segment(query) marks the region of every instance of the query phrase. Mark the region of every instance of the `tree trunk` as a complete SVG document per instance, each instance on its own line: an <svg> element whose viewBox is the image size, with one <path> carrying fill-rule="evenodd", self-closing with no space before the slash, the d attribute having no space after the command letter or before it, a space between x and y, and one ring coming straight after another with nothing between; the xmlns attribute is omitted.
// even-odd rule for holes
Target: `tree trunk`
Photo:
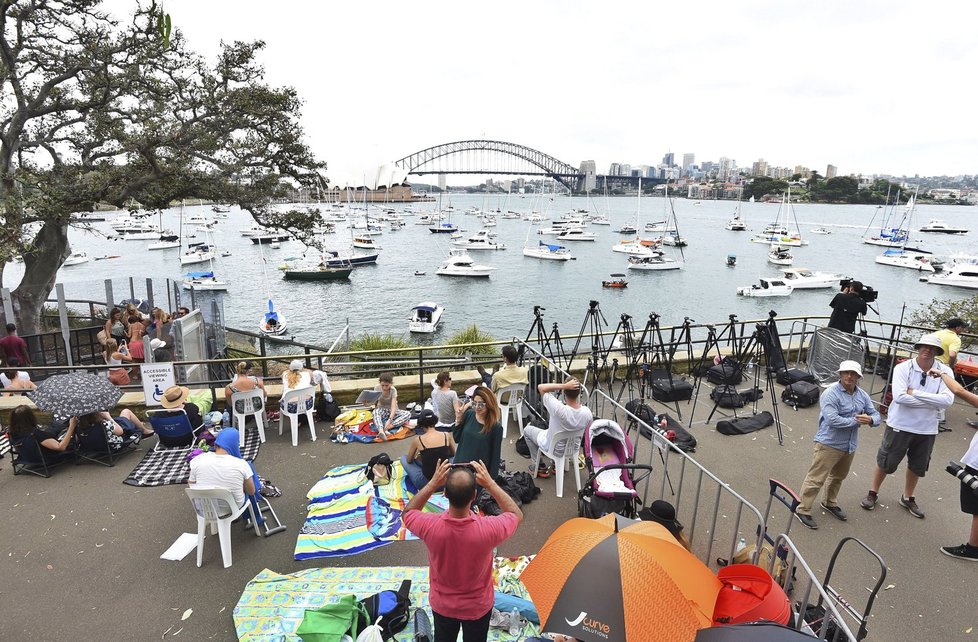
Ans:
<svg viewBox="0 0 978 642"><path fill-rule="evenodd" d="M11 294L15 317L19 334L37 334L40 329L41 313L45 302L54 288L58 271L69 254L68 225L50 220L43 225L33 240L33 250L24 254L25 272L20 284Z"/></svg>

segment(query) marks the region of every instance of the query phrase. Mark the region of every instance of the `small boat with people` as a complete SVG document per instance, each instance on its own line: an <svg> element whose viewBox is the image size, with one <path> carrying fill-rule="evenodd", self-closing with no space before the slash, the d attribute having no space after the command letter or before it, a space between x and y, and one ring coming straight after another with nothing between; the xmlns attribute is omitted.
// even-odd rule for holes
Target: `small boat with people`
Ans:
<svg viewBox="0 0 978 642"><path fill-rule="evenodd" d="M793 258L786 247L784 247L778 244L772 244L767 259L771 264L787 266L793 264Z"/></svg>
<svg viewBox="0 0 978 642"><path fill-rule="evenodd" d="M750 297L766 297L787 296L791 294L793 290L793 286L780 279L760 278L759 283L748 286L737 287L737 294L741 296Z"/></svg>
<svg viewBox="0 0 978 642"><path fill-rule="evenodd" d="M923 233L961 234L965 234L969 231L964 228L958 228L947 225L943 220L937 219L931 219L928 223L922 226L919 231Z"/></svg>
<svg viewBox="0 0 978 642"><path fill-rule="evenodd" d="M474 277L489 277L491 273L496 268L489 266L475 264L465 249L457 248L450 249L449 255L445 262L437 269L436 274L443 276Z"/></svg>
<svg viewBox="0 0 978 642"><path fill-rule="evenodd" d="M444 307L435 302L429 301L425 301L413 307L411 316L409 320L409 332L416 333L432 333L436 331L441 318L444 312Z"/></svg>
<svg viewBox="0 0 978 642"><path fill-rule="evenodd" d="M537 246L523 247L523 255L528 257L548 260L567 261L573 258L569 250L565 247L558 244L547 243L543 241L539 241Z"/></svg>
<svg viewBox="0 0 978 642"><path fill-rule="evenodd" d="M68 266L72 266L82 264L90 261L90 259L86 252L72 252L62 265L64 267Z"/></svg>
<svg viewBox="0 0 978 642"><path fill-rule="evenodd" d="M611 273L611 279L602 281L602 288L627 288L627 282L625 279L626 275L622 273Z"/></svg>
<svg viewBox="0 0 978 642"><path fill-rule="evenodd" d="M737 258L735 254L728 254L726 258L726 264L728 267L732 267L736 266Z"/></svg>
<svg viewBox="0 0 978 642"><path fill-rule="evenodd" d="M272 299L268 299L268 309L262 315L259 321L258 328L260 334L267 338L272 339L282 337L286 332L288 328L287 321L284 315L275 309Z"/></svg>

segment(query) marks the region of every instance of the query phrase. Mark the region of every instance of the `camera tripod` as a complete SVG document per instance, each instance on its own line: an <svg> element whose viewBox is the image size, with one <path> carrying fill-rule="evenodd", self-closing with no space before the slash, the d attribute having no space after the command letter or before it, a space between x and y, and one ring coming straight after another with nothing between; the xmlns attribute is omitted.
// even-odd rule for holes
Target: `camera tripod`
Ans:
<svg viewBox="0 0 978 642"><path fill-rule="evenodd" d="M555 321L549 334L546 330L543 319L544 308L538 305L533 306L534 319L524 341L518 348L518 362L522 364L525 354L526 345L534 337L539 349L539 353L559 367L564 353L563 344Z"/></svg>

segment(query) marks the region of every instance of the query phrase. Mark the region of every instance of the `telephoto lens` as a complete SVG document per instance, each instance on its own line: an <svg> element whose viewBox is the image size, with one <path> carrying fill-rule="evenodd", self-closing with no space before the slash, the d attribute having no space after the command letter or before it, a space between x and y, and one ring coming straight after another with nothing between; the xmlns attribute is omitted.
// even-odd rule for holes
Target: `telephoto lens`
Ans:
<svg viewBox="0 0 978 642"><path fill-rule="evenodd" d="M968 473L960 464L951 461L946 468L949 473L960 479L962 483L970 488L974 492L978 495L978 476Z"/></svg>

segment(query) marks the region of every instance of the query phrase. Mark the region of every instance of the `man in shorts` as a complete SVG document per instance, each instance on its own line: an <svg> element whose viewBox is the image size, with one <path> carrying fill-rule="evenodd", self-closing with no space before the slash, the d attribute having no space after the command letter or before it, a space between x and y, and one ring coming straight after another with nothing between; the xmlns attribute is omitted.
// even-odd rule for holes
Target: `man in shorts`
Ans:
<svg viewBox="0 0 978 642"><path fill-rule="evenodd" d="M919 479L925 476L938 430L939 411L952 405L955 396L937 373L947 372L953 376L953 372L934 358L943 352L940 339L932 334L922 336L914 346L918 353L915 358L906 360L895 367L891 384L893 399L888 411L886 426L874 468L871 489L861 503L861 508L873 511L878 500L878 491L886 476L894 473L902 460L907 459L904 491L898 502L914 516L921 519L926 516L915 501L914 491Z"/></svg>

